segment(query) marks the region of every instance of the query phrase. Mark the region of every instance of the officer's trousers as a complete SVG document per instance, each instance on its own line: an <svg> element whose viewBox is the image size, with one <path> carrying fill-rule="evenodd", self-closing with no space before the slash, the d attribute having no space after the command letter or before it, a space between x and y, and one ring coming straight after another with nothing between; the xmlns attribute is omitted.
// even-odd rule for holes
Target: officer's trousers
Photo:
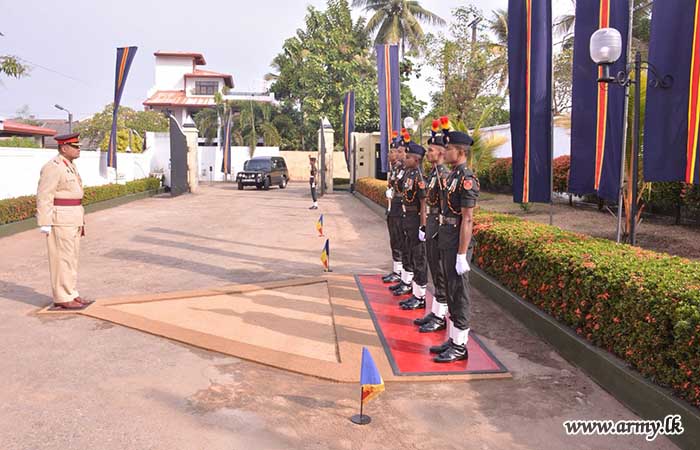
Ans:
<svg viewBox="0 0 700 450"><path fill-rule="evenodd" d="M52 290L55 303L64 303L73 301L79 294L76 288L77 283L79 252L82 227L68 226L53 226L50 233L47 237L48 251Z"/></svg>
<svg viewBox="0 0 700 450"><path fill-rule="evenodd" d="M310 188L311 192L312 200L314 203L317 202L317 195L315 183L316 182L312 181L310 183Z"/></svg>
<svg viewBox="0 0 700 450"><path fill-rule="evenodd" d="M447 302L446 279L440 261L440 251L438 247L438 239L439 215L428 215L426 226L426 243L425 241L427 261L431 276L434 288L434 297L436 301L443 304Z"/></svg>
<svg viewBox="0 0 700 450"><path fill-rule="evenodd" d="M469 271L460 276L456 273L457 245L440 251L441 264L446 277L448 310L451 320L456 328L460 330L465 330L469 328L470 290L469 277ZM470 244L467 254L467 261L471 263L473 249Z"/></svg>
<svg viewBox="0 0 700 450"><path fill-rule="evenodd" d="M401 216L390 216L387 217L387 223L390 240L390 245L392 253L392 260L395 262L402 262L403 234L401 226Z"/></svg>
<svg viewBox="0 0 700 450"><path fill-rule="evenodd" d="M422 287L427 285L427 272L426 247L424 242L420 241L418 236L420 224L420 217L416 214L409 214L403 217L402 222L404 238L404 248L407 254L405 260L409 262L411 270L406 269L406 262L404 262L404 268L409 272L414 272L413 280L418 286Z"/></svg>

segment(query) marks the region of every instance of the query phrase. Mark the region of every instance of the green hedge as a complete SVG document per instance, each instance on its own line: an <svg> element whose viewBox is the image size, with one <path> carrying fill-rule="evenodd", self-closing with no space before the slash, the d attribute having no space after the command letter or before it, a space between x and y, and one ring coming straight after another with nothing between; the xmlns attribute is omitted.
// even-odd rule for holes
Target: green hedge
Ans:
<svg viewBox="0 0 700 450"><path fill-rule="evenodd" d="M478 212L475 219L475 235L477 242L475 257L476 264L509 289L571 328L586 340L620 357L645 376L660 385L670 387L676 394L696 407L700 407L700 263L681 258L568 232L547 225L525 221L513 216ZM385 181L362 179L357 182L357 190L384 207Z"/></svg>
<svg viewBox="0 0 700 450"><path fill-rule="evenodd" d="M479 179L482 189L500 192L512 192L513 175L512 172L512 158L498 158L493 160L492 164L488 167L479 171L477 175ZM564 193L568 192L568 183L570 164L570 156L565 155L553 159L553 187L555 192Z"/></svg>
<svg viewBox="0 0 700 450"><path fill-rule="evenodd" d="M158 189L160 186L160 179L152 177L128 182L125 184L111 184L84 188L84 195L83 204L86 205L127 195L142 192ZM0 200L0 225L23 220L36 216L36 196L23 196L21 197Z"/></svg>

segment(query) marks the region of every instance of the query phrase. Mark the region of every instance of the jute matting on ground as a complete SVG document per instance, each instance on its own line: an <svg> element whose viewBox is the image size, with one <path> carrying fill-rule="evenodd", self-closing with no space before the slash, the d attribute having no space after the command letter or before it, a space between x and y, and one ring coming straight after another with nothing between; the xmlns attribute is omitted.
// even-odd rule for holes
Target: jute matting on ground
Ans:
<svg viewBox="0 0 700 450"><path fill-rule="evenodd" d="M211 289L102 299L76 313L118 324L194 346L298 373L340 382L359 382L362 347L368 347L385 381L424 381L511 378L511 373L451 374L408 376L395 374L355 280L352 276L329 274L318 278L305 278L256 284L229 285ZM67 314L43 309L39 314Z"/></svg>

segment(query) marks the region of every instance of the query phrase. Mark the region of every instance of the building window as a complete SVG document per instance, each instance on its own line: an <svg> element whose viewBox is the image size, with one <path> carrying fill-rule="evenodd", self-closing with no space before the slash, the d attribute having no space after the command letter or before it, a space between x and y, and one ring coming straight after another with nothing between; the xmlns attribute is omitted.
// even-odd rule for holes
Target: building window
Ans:
<svg viewBox="0 0 700 450"><path fill-rule="evenodd" d="M214 95L218 90L218 81L195 81L195 95Z"/></svg>

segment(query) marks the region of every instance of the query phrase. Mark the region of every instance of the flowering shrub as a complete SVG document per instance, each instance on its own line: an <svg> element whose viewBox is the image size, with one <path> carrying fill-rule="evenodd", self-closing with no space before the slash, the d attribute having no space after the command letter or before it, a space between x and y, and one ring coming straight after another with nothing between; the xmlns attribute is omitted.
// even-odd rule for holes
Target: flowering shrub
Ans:
<svg viewBox="0 0 700 450"><path fill-rule="evenodd" d="M148 191L160 188L160 178L146 178L128 182L125 184L113 184L91 187L85 187L84 192L83 205L94 203L135 193ZM23 220L33 217L36 212L36 196L23 196L21 197L0 200L0 225Z"/></svg>
<svg viewBox="0 0 700 450"><path fill-rule="evenodd" d="M478 175L481 186L484 189L500 192L512 192L513 175L512 170L512 158L496 158L490 166L478 172ZM553 164L553 186L555 192L564 193L568 191L568 183L570 164L570 156L564 155L554 159Z"/></svg>
<svg viewBox="0 0 700 450"><path fill-rule="evenodd" d="M620 357L645 376L661 386L671 387L675 394L700 408L700 263L677 257L577 234L539 223L525 221L514 216L476 212L474 231L477 244L474 257L476 264L501 284L569 327L586 340ZM384 196L385 182L372 179L362 179L357 182L358 191L384 207L386 203Z"/></svg>

